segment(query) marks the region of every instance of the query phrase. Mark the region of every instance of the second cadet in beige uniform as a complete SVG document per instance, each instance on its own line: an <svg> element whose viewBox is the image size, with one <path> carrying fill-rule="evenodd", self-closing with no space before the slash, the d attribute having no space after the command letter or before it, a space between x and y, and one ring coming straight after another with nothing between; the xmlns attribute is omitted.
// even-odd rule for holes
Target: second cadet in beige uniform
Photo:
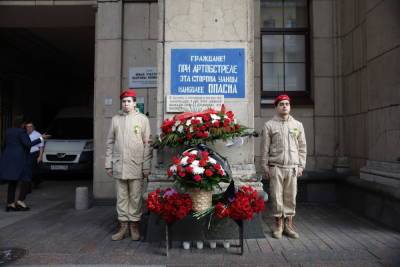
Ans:
<svg viewBox="0 0 400 267"><path fill-rule="evenodd" d="M270 180L270 194L272 205L272 214L275 218L275 223L272 234L276 238L282 238L282 233L292 238L298 238L299 236L295 230L293 224L293 218L295 215L297 188L297 177L301 176L306 164L306 142L304 130L302 123L296 120L290 115L290 98L286 95L280 95L275 100L276 114L273 118L265 123L263 130L262 163L266 178Z"/></svg>
<svg viewBox="0 0 400 267"><path fill-rule="evenodd" d="M117 233L112 236L112 240L120 240L126 237L130 232L132 240L140 240L139 228L142 212L143 181L147 178L150 172L151 155L150 138L150 127L148 118L144 115L136 110L136 94L134 90L127 90L121 93L122 110L119 114L114 116L112 119L106 145L105 166L107 172L110 176L114 177L116 182L117 206L118 219L120 223L120 227Z"/></svg>

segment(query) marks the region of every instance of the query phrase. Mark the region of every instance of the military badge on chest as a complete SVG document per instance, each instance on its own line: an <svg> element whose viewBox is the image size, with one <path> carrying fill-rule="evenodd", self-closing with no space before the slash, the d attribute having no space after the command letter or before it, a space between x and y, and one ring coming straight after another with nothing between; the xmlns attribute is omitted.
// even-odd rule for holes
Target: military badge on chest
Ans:
<svg viewBox="0 0 400 267"><path fill-rule="evenodd" d="M140 132L140 126L138 125L134 125L134 132L135 134L139 134Z"/></svg>
<svg viewBox="0 0 400 267"><path fill-rule="evenodd" d="M297 128L292 128L294 129L290 129L289 131L292 136L296 138L297 138L300 132L301 131Z"/></svg>

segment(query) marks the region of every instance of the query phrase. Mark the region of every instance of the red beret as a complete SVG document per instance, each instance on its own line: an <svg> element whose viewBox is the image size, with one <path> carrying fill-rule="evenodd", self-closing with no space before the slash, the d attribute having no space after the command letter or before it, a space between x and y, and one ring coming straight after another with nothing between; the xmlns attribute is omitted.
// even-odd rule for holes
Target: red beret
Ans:
<svg viewBox="0 0 400 267"><path fill-rule="evenodd" d="M127 97L136 97L136 93L134 89L127 89L129 90L124 90L120 95L120 99Z"/></svg>
<svg viewBox="0 0 400 267"><path fill-rule="evenodd" d="M280 102L284 100L288 100L290 103L290 99L288 95L284 94L277 96L274 101L274 105L276 105Z"/></svg>

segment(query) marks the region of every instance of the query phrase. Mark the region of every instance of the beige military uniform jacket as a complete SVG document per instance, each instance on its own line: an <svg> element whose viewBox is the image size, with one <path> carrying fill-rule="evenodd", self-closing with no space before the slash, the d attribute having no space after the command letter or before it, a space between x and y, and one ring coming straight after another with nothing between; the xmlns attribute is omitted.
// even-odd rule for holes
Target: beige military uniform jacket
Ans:
<svg viewBox="0 0 400 267"><path fill-rule="evenodd" d="M263 140L261 164L265 172L269 171L267 166L272 165L289 168L294 167L300 167L304 169L306 164L307 149L306 148L306 140L304 130L302 123L296 120L290 115L286 121L276 115L275 117L265 123L262 136Z"/></svg>
<svg viewBox="0 0 400 267"><path fill-rule="evenodd" d="M111 124L106 143L105 168L112 168L114 178L123 179L139 179L143 178L143 174L149 174L151 166L152 151L150 144L150 126L148 118L140 112L132 111L134 112L128 114L121 112L112 118Z"/></svg>

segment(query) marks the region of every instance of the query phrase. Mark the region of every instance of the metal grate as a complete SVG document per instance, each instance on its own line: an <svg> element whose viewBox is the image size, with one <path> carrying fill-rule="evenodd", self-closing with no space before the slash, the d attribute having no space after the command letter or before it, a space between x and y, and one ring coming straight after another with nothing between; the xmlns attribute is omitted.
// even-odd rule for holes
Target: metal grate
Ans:
<svg viewBox="0 0 400 267"><path fill-rule="evenodd" d="M59 161L57 162L74 161L76 159L77 155L67 155L61 153L54 155L55 154L50 154L46 155L46 159L49 161Z"/></svg>

